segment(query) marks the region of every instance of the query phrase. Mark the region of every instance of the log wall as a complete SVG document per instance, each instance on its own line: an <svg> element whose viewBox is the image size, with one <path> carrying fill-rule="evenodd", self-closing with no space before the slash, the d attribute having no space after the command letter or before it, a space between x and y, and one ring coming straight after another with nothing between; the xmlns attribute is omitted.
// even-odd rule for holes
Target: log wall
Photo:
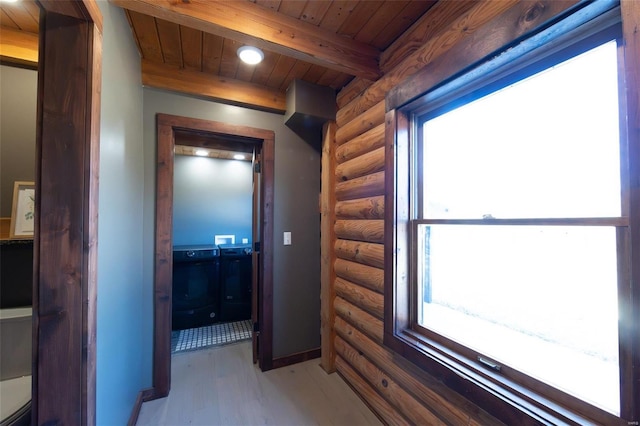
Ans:
<svg viewBox="0 0 640 426"><path fill-rule="evenodd" d="M501 424L497 420L459 394L392 352L382 345L384 300L384 197L385 97L389 91L438 58L445 57L449 50L494 19L499 18L518 3L514 0L487 2L464 1L456 2L440 2L382 55L381 60L385 75L375 82L356 78L338 96L338 112L336 122L335 141L324 141L331 144L334 188L331 194L334 225L331 241L331 282L332 312L331 345L328 349L336 359L330 365L323 365L327 371L337 370L384 421L390 424L454 425L465 424Z"/></svg>

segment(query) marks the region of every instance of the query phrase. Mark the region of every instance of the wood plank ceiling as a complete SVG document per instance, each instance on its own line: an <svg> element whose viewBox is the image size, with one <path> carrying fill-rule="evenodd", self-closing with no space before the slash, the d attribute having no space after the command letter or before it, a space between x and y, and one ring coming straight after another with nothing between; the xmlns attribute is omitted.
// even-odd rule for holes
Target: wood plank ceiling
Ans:
<svg viewBox="0 0 640 426"><path fill-rule="evenodd" d="M109 0L113 4L124 9L142 59L142 82L148 86L186 93L256 108L282 112L285 108L285 91L293 79L300 79L339 91L356 76L374 82L383 72L384 64L380 64L380 54L435 4L435 0L243 0L222 1L201 0ZM5 60L13 56L19 61L37 61L38 6L33 0L23 0L16 3L3 3L0 7L0 54ZM258 46L265 52L264 61L256 66L246 65L238 59L236 52L239 47L248 44ZM24 53L26 44L30 44L31 56Z"/></svg>
<svg viewBox="0 0 640 426"><path fill-rule="evenodd" d="M357 75L363 85L376 80L390 65L381 64L381 53L433 6L436 0L241 0L223 1L201 0L109 0L124 9L142 60L141 72L143 85L198 96L259 109L284 112L287 88L295 78L339 91ZM37 63L39 7L34 0L22 0L15 3L0 3L0 59L36 68ZM236 50L245 44L259 46L265 53L264 61L256 66L246 65L237 58ZM222 150L210 147L209 155L224 158L242 151L234 149ZM179 154L193 155L192 148L178 147Z"/></svg>
<svg viewBox="0 0 640 426"><path fill-rule="evenodd" d="M389 46L433 5L436 1L396 0L362 1L288 0L209 1L204 0L111 0L112 3L124 8L142 58L143 84L209 97L269 110L284 111L285 90L295 78L339 90L357 76L375 81L381 74L379 63L380 53ZM265 52L264 61L255 67L241 63L236 54L237 49L246 44L258 46Z"/></svg>

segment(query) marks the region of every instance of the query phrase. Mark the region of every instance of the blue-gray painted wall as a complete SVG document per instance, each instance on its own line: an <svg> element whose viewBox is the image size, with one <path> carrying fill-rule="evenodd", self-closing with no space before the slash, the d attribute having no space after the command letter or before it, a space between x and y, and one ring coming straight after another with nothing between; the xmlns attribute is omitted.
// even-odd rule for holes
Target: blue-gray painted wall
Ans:
<svg viewBox="0 0 640 426"><path fill-rule="evenodd" d="M36 114L37 110L37 72L33 70L0 65L0 217L11 217L13 189L15 181L35 181Z"/></svg>
<svg viewBox="0 0 640 426"><path fill-rule="evenodd" d="M274 263L273 322L273 357L280 357L320 347L320 216L318 206L320 187L320 153L284 125L283 115L253 110L145 87L144 92L145 193L144 228L144 273L145 293L143 309L151 322L153 310L153 259L156 157L156 113L162 113L209 120L271 130L275 133L274 243L273 247L263 247L272 251ZM283 246L283 231L292 231L292 246Z"/></svg>
<svg viewBox="0 0 640 426"><path fill-rule="evenodd" d="M105 1L98 1L104 19L102 69L98 245L97 332L97 395L96 420L98 425L126 425L139 391L151 386L151 380L146 371L151 362L150 350L153 328L141 307L148 296L143 290L151 284L145 283L142 270L143 244L144 150L142 124L142 91L139 55L123 10Z"/></svg>
<svg viewBox="0 0 640 426"><path fill-rule="evenodd" d="M252 169L251 162L203 157L176 155L174 161L173 224L173 245L214 244L214 235L235 235L235 243L242 243L243 237L252 242Z"/></svg>
<svg viewBox="0 0 640 426"><path fill-rule="evenodd" d="M152 387L153 331L153 278L156 148L155 116L158 112L268 129L275 131L275 185L274 222L275 242L272 248L274 257L274 356L279 357L320 347L320 308L319 304L320 262L318 195L320 188L320 154L284 125L282 116L141 87L140 58L123 11L105 1L98 1L104 19L101 105L97 315L97 425L118 425L127 423L139 391ZM282 245L282 231L292 231L293 246Z"/></svg>

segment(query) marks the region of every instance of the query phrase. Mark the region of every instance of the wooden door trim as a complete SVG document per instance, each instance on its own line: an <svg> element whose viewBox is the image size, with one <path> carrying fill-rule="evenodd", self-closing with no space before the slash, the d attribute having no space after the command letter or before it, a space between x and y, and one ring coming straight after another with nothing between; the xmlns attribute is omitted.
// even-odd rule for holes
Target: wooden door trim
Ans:
<svg viewBox="0 0 640 426"><path fill-rule="evenodd" d="M38 82L36 149L36 216L34 238L32 401L32 424L96 424L96 323L98 196L100 94L102 61L102 17L94 0L68 2L41 1Z"/></svg>
<svg viewBox="0 0 640 426"><path fill-rule="evenodd" d="M263 372L272 368L273 266L272 250L268 249L273 247L274 156L274 147L275 135L273 131L206 120L157 113L157 157L156 180L155 251L154 260L154 331L153 376L154 398L160 398L168 395L170 387L171 351L170 347L172 292L172 245L173 183L175 131L193 132L245 138L247 143L262 144L262 169L263 191L261 203L262 217L262 241L263 275L260 280L260 320L261 330L259 343L260 349L259 361Z"/></svg>

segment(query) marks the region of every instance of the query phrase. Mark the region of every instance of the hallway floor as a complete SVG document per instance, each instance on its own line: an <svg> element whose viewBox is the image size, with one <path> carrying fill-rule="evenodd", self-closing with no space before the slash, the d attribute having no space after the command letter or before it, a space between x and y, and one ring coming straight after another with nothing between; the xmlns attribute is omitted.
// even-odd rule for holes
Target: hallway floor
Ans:
<svg viewBox="0 0 640 426"><path fill-rule="evenodd" d="M251 341L192 352L179 353L172 356L171 392L167 398L146 402L142 406L137 425L286 425L380 425L380 421L337 374L327 375L320 367L317 359L262 373L251 361Z"/></svg>

